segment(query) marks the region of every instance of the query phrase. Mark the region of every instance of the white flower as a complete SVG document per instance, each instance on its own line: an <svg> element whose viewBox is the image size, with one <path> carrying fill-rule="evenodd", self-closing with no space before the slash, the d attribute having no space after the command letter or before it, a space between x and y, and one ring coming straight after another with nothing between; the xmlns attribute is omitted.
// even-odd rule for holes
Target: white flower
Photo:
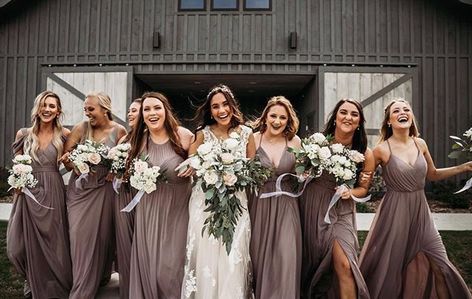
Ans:
<svg viewBox="0 0 472 299"><path fill-rule="evenodd" d="M331 153L330 149L326 146L325 147L321 147L319 151L318 155L321 160L326 160L330 158L331 154Z"/></svg>
<svg viewBox="0 0 472 299"><path fill-rule="evenodd" d="M88 156L88 162L93 163L91 164L97 165L99 164L101 160L101 156L97 153L90 153Z"/></svg>
<svg viewBox="0 0 472 299"><path fill-rule="evenodd" d="M234 161L234 156L230 153L222 153L220 157L221 157L222 163L227 165L233 163Z"/></svg>
<svg viewBox="0 0 472 299"><path fill-rule="evenodd" d="M355 150L350 150L349 153L349 157L352 161L356 163L360 163L364 161L365 159L364 155L359 152Z"/></svg>
<svg viewBox="0 0 472 299"><path fill-rule="evenodd" d="M315 143L320 144L324 143L326 141L326 137L321 133L317 132L318 133L315 133L310 137Z"/></svg>
<svg viewBox="0 0 472 299"><path fill-rule="evenodd" d="M344 146L343 145L339 143L336 143L331 145L331 150L332 148L333 153L342 153L344 149Z"/></svg>
<svg viewBox="0 0 472 299"><path fill-rule="evenodd" d="M90 170L89 166L85 163L80 163L82 164L77 165L76 164L77 168L81 174L86 174L90 172Z"/></svg>
<svg viewBox="0 0 472 299"><path fill-rule="evenodd" d="M206 183L206 184L210 185L214 185L218 180L218 176L216 172L214 171L206 171L203 178Z"/></svg>
<svg viewBox="0 0 472 299"><path fill-rule="evenodd" d="M343 179L347 181L350 180L354 178L354 173L349 169L345 169L344 172Z"/></svg>
<svg viewBox="0 0 472 299"><path fill-rule="evenodd" d="M190 161L189 165L193 168L197 170L201 167L201 161L198 156L194 156L190 158Z"/></svg>
<svg viewBox="0 0 472 299"><path fill-rule="evenodd" d="M144 172L144 170L148 168L148 166L147 162L141 160L137 160L134 164L134 170L136 174L139 174Z"/></svg>
<svg viewBox="0 0 472 299"><path fill-rule="evenodd" d="M203 143L197 148L197 152L200 156L204 156L211 152L211 151L213 147L211 143Z"/></svg>
<svg viewBox="0 0 472 299"><path fill-rule="evenodd" d="M237 176L235 174L231 173L224 173L223 178L223 180L226 186L233 186L237 181Z"/></svg>
<svg viewBox="0 0 472 299"><path fill-rule="evenodd" d="M472 128L471 128L467 130L463 135L464 136L472 139Z"/></svg>
<svg viewBox="0 0 472 299"><path fill-rule="evenodd" d="M237 139L233 138L227 138L223 143L223 147L231 151L237 148L239 144L239 141ZM232 135L234 133L233 131Z"/></svg>

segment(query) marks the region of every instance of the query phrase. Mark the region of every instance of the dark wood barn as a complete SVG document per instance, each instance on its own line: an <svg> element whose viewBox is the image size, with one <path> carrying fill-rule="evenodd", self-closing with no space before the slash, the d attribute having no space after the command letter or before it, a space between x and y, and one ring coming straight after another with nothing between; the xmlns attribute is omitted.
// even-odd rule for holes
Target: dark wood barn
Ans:
<svg viewBox="0 0 472 299"><path fill-rule="evenodd" d="M0 167L10 164L10 147L16 130L29 124L30 113L35 96L44 89L51 89L61 96L65 109L65 124L70 126L83 119L82 104L85 94L93 90L102 90L112 96L114 116L124 124L127 106L133 98L148 90L158 90L167 94L181 117L186 118L192 115L191 107L204 97L209 87L222 81L233 88L246 114L255 115L260 111L269 96L283 94L295 103L302 123L301 134L320 129L329 111L337 100L345 96L363 101L366 110L369 131L373 140L379 127L385 103L396 97L403 97L412 102L422 132L438 165L443 166L453 163L447 157L451 144L447 136L461 133L472 125L472 5L465 0L170 0L0 0Z"/></svg>

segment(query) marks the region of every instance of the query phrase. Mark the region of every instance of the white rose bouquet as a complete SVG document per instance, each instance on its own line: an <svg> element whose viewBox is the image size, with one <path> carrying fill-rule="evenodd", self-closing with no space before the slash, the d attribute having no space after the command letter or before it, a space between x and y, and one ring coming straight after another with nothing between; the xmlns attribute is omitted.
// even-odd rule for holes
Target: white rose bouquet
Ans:
<svg viewBox="0 0 472 299"><path fill-rule="evenodd" d="M336 178L336 181L339 186L343 185L347 185L348 187L353 188L357 177L356 173L358 164L364 161L364 155L355 150L351 150L339 143L335 143L330 146L331 150L331 155L326 162L324 168L331 174Z"/></svg>
<svg viewBox="0 0 472 299"><path fill-rule="evenodd" d="M238 152L242 146L239 133L232 132L226 140L219 142L209 142L201 144L197 149L196 154L190 157L175 169L178 171L190 166L196 170L194 185L200 186L204 194L206 207L205 212L209 212L210 214L204 223L204 230L206 230L217 239L221 238L222 242L224 243L228 254L230 253L235 227L243 208L238 197L238 191L242 191L248 188L253 188L262 183L270 177L270 171L266 169L256 160L251 160L241 156Z"/></svg>
<svg viewBox="0 0 472 299"><path fill-rule="evenodd" d="M466 138L462 138L455 136L450 136L450 138L454 140L454 144L452 146L453 151L447 157L454 159L464 158L467 160L472 160L472 126L462 135ZM455 192L455 194L465 191L472 188L472 179L471 177L459 191Z"/></svg>
<svg viewBox="0 0 472 299"><path fill-rule="evenodd" d="M130 175L129 182L132 187L138 190L138 192L130 203L120 211L124 212L130 212L139 202L144 194L149 194L156 190L158 183L167 181L165 177L159 166L151 166L147 161L149 156L141 156L141 157L134 159L131 164L130 171Z"/></svg>
<svg viewBox="0 0 472 299"><path fill-rule="evenodd" d="M331 157L331 149L329 148L330 136L325 136L321 133L317 132L307 138L302 139L301 148L298 149L289 147L288 151L294 154L296 159L295 170L298 177L299 181L305 181L308 177L312 178L320 176L324 168L327 164L328 159Z"/></svg>
<svg viewBox="0 0 472 299"><path fill-rule="evenodd" d="M131 145L128 143L122 143L110 149L107 154L107 159L110 160L111 164L111 172L115 174L116 176L120 178L124 175L126 168L126 162Z"/></svg>
<svg viewBox="0 0 472 299"><path fill-rule="evenodd" d="M94 167L101 163L106 165L109 162L107 157L109 148L103 144L89 140L86 140L84 144L79 144L70 154L70 159L74 165L78 170L82 174L94 173Z"/></svg>
<svg viewBox="0 0 472 299"><path fill-rule="evenodd" d="M9 170L10 174L8 178L8 184L10 185L10 189L17 189L30 188L35 187L38 182L34 177L32 173L32 169L31 162L32 164L32 159L29 155L25 154L26 155L18 155L14 157L12 169Z"/></svg>

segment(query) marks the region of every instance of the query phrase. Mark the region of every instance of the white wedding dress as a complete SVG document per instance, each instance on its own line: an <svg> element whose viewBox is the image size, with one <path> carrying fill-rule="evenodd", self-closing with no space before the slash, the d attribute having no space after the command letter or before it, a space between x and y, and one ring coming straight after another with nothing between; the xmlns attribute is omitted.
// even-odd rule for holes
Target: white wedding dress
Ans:
<svg viewBox="0 0 472 299"><path fill-rule="evenodd" d="M194 186L189 204L189 220L186 250L186 259L184 279L182 286L182 298L203 299L219 298L226 299L239 298L243 299L252 298L251 279L251 263L249 249L251 235L249 214L247 208L247 198L245 192L241 192L237 195L243 207L243 211L236 226L229 256L222 241L209 235L206 229L202 237L203 224L209 213L205 211L204 194L200 186ZM246 147L251 129L241 125L241 143L238 154L246 158ZM217 142L218 140L207 125L203 130L204 142Z"/></svg>

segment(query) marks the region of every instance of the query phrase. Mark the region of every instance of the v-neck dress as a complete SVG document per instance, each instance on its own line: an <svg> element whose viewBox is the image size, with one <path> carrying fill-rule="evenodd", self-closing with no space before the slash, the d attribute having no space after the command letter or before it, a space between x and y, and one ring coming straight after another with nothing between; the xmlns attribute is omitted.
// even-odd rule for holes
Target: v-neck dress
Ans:
<svg viewBox="0 0 472 299"><path fill-rule="evenodd" d="M427 170L427 163L423 155L418 151L417 159L413 165L407 163L391 152L390 145L387 140L391 155L389 160L382 168L382 174L386 185L387 191L377 212L363 248L360 259L360 268L369 289L371 298L437 298L434 273L431 266L431 262L435 264L443 275L446 283L450 298L472 298L467 286L457 270L448 259L442 240L434 224L429 207L426 200L424 189Z"/></svg>
<svg viewBox="0 0 472 299"><path fill-rule="evenodd" d="M253 281L255 298L299 298L301 265L302 261L302 242L300 217L298 205L298 199L284 195L274 196L266 198L259 198L261 194L276 191L276 181L278 176L285 173L294 173L295 156L285 149L277 166L273 165L272 161L260 145L256 153L259 157L263 166L273 169L274 173L272 178L261 187L257 195L251 194L249 210L251 221L252 234L251 238L250 251L253 268ZM283 191L290 191L293 187L290 179L284 178L282 185Z"/></svg>

